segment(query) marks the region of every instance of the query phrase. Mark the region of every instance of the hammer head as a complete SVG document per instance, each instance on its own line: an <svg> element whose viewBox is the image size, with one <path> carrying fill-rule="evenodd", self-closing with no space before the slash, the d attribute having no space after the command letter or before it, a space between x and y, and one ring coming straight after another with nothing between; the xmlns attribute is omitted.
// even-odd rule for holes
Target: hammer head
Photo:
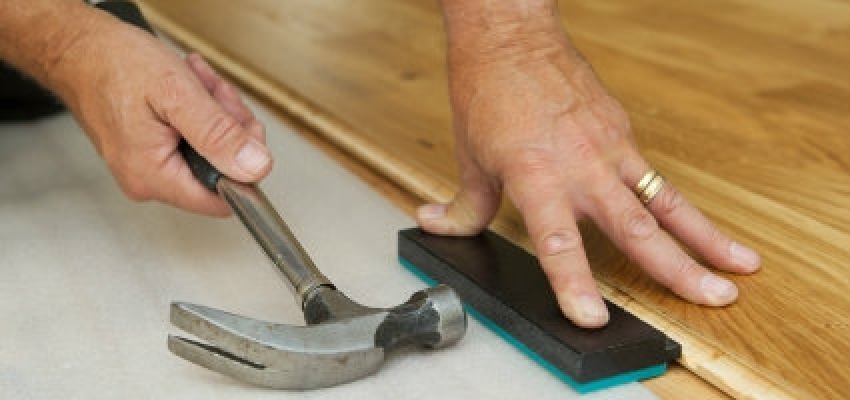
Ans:
<svg viewBox="0 0 850 400"><path fill-rule="evenodd" d="M167 346L176 355L207 368L256 385L279 389L311 389L331 386L355 380L371 374L379 368L387 354L394 349L409 345L418 345L431 348L441 348L457 342L466 332L466 315L460 300L453 290L444 285L416 292L408 301L396 307L386 309L370 308L355 303L330 286L323 286L316 289L303 304L307 326L295 326L261 321L194 304L172 303L171 322L182 330L195 335L207 343L170 335Z"/></svg>

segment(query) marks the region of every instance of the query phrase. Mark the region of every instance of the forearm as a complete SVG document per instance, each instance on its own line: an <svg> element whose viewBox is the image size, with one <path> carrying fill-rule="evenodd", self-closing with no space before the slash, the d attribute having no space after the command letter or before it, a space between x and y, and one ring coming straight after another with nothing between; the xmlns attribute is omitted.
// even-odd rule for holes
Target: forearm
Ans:
<svg viewBox="0 0 850 400"><path fill-rule="evenodd" d="M565 53L579 60L578 54L567 37L561 25L557 2L552 0L442 0L442 6L449 44L448 48L450 61L453 67L514 59L520 61L535 57L544 57L553 52Z"/></svg>
<svg viewBox="0 0 850 400"><path fill-rule="evenodd" d="M5 0L0 3L0 58L31 76L47 87L56 90L63 87L68 68L76 62L75 50L80 43L112 22L108 16L76 0Z"/></svg>

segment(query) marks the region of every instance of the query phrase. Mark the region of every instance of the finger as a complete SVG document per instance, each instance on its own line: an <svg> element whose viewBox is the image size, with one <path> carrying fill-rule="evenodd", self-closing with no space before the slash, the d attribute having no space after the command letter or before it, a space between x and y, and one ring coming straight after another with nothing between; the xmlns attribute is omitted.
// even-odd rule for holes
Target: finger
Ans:
<svg viewBox="0 0 850 400"><path fill-rule="evenodd" d="M663 227L717 268L730 272L741 273L751 273L757 270L760 264L760 257L756 252L734 241L723 233L701 212L684 198L678 190L666 180L661 190L649 204L649 209ZM631 188L635 187L642 176L650 169L647 163L639 156L633 155L624 162L622 174L624 182Z"/></svg>
<svg viewBox="0 0 850 400"><path fill-rule="evenodd" d="M711 273L686 254L671 237L659 227L654 217L643 206L631 191L616 177L612 176L599 182L591 192L596 206L586 211L600 227L629 257L640 265L653 278L680 296L694 303L713 306L727 305L737 299L738 289L732 282Z"/></svg>
<svg viewBox="0 0 850 400"><path fill-rule="evenodd" d="M125 172L116 176L122 189L128 197L136 201L157 200L188 211L213 216L226 216L230 214L230 209L225 201L202 185L194 176L182 156L176 148L176 138L175 144L168 153L164 154L159 151L160 145L155 149L138 151L124 161L127 163L121 170ZM165 133L160 136L177 137L172 128L161 126Z"/></svg>
<svg viewBox="0 0 850 400"><path fill-rule="evenodd" d="M266 143L266 137L265 130L262 124L259 121L255 120L250 122L246 125L246 129L249 134L254 138L260 142L264 144Z"/></svg>
<svg viewBox="0 0 850 400"><path fill-rule="evenodd" d="M563 313L578 326L589 328L601 327L608 323L609 314L592 276L571 205L565 193L559 191L559 183L548 178L544 180L520 176L505 183L508 194L522 214L535 250L544 272L548 279Z"/></svg>
<svg viewBox="0 0 850 400"><path fill-rule="evenodd" d="M464 173L471 176L463 180L462 187L452 201L447 204L428 204L419 208L416 215L417 223L428 232L444 235L472 235L476 234L486 227L498 211L501 193L497 183L491 181L478 171Z"/></svg>
<svg viewBox="0 0 850 400"><path fill-rule="evenodd" d="M180 168L173 178L172 182L164 181L157 196L162 201L182 209L192 212L211 216L224 217L231 214L231 209L223 199L200 184L191 171L181 159L175 161L183 164L174 168ZM181 157L178 152L175 157Z"/></svg>
<svg viewBox="0 0 850 400"><path fill-rule="evenodd" d="M192 70L207 90L219 103L223 108L243 125L247 125L256 119L253 114L244 104L238 91L231 83L220 77L216 71L197 53L193 53L187 56L187 62Z"/></svg>
<svg viewBox="0 0 850 400"><path fill-rule="evenodd" d="M209 94L199 81L175 73L166 76L162 83L162 90L149 100L152 109L165 123L174 127L199 153L224 174L236 180L246 182L257 182L270 172L272 163L271 156L265 145L252 134L248 132L236 118L227 113Z"/></svg>

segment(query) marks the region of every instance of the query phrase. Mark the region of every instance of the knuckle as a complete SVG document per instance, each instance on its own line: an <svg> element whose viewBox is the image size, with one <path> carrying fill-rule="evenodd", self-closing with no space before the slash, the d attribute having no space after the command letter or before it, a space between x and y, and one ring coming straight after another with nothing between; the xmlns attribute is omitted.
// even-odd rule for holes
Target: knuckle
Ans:
<svg viewBox="0 0 850 400"><path fill-rule="evenodd" d="M580 234L574 230L564 229L545 234L542 238L539 245L540 253L543 257L548 257L578 253L582 247L582 242Z"/></svg>
<svg viewBox="0 0 850 400"><path fill-rule="evenodd" d="M219 149L223 147L233 138L237 136L240 129L240 125L236 119L229 115L225 114L219 114L212 119L204 137L203 137L201 145L207 149Z"/></svg>
<svg viewBox="0 0 850 400"><path fill-rule="evenodd" d="M151 200L152 197L143 182L136 179L123 179L119 181L119 186L126 197L135 202L141 202Z"/></svg>
<svg viewBox="0 0 850 400"><path fill-rule="evenodd" d="M719 244L722 249L728 248L728 244L729 240L717 227L708 220L704 218L704 226L703 230L708 243Z"/></svg>
<svg viewBox="0 0 850 400"><path fill-rule="evenodd" d="M605 106L608 112L607 113L612 123L619 131L625 135L628 135L631 131L631 124L628 115L620 103L615 98L608 96L605 101Z"/></svg>
<svg viewBox="0 0 850 400"><path fill-rule="evenodd" d="M642 207L630 207L624 214L622 225L625 238L636 240L646 240L653 236L658 229L657 223L655 219L647 210Z"/></svg>
<svg viewBox="0 0 850 400"><path fill-rule="evenodd" d="M116 180L123 194L130 200L137 202L147 201L152 199L151 193L145 181L139 177L132 165L131 161L124 157L117 156L115 152L108 151L104 155L104 159Z"/></svg>
<svg viewBox="0 0 850 400"><path fill-rule="evenodd" d="M680 192L668 186L668 187L664 189L657 200L657 213L665 215L669 215L681 209L684 204L684 198Z"/></svg>
<svg viewBox="0 0 850 400"><path fill-rule="evenodd" d="M583 136L574 138L569 145L568 149L571 150L571 158L580 165L583 165L592 163L599 159L599 153L598 151L589 138Z"/></svg>
<svg viewBox="0 0 850 400"><path fill-rule="evenodd" d="M689 256L685 254L681 254L676 260L667 275L667 282L670 287L674 289L680 289L687 284L688 279L686 278L701 270L699 264Z"/></svg>
<svg viewBox="0 0 850 400"><path fill-rule="evenodd" d="M621 183L609 178L611 173L604 168L594 167L590 167L585 170L580 178L580 183L586 195L596 203L602 205L615 204L619 204L618 199L622 197L621 193Z"/></svg>
<svg viewBox="0 0 850 400"><path fill-rule="evenodd" d="M178 111L185 102L183 101L186 96L186 91L182 80L179 74L175 71L165 71L158 80L158 95L161 96L163 107L167 114L172 114Z"/></svg>
<svg viewBox="0 0 850 400"><path fill-rule="evenodd" d="M550 170L553 164L553 159L549 150L534 148L527 148L518 151L511 156L507 168L510 173L520 176L539 175Z"/></svg>

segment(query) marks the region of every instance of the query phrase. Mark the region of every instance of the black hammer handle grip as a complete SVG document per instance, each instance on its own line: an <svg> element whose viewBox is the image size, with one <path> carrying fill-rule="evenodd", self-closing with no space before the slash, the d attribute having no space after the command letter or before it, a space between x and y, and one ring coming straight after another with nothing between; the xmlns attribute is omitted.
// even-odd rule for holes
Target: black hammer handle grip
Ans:
<svg viewBox="0 0 850 400"><path fill-rule="evenodd" d="M190 145L185 139L181 139L178 149L190 168L194 176L208 189L213 192L218 192L216 185L223 175Z"/></svg>

